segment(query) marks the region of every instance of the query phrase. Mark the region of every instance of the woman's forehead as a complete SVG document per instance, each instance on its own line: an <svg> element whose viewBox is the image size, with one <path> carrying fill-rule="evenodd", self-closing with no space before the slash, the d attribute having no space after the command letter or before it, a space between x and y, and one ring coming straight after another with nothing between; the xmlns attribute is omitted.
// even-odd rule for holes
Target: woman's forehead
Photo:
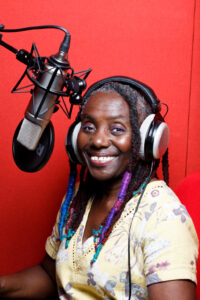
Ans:
<svg viewBox="0 0 200 300"><path fill-rule="evenodd" d="M101 113L107 115L113 116L118 115L127 116L129 119L129 106L128 104L122 96L115 92L97 92L97 93L91 96L85 106L83 110L83 114L88 114L88 113L92 114Z"/></svg>

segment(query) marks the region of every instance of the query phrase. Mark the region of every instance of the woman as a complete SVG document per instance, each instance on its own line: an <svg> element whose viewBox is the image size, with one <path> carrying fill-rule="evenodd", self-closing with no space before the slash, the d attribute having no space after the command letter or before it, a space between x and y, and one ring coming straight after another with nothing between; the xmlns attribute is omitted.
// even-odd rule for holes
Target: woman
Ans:
<svg viewBox="0 0 200 300"><path fill-rule="evenodd" d="M198 244L197 237L192 222L185 209L173 193L164 182L156 179L156 170L160 157L166 149L167 127L159 113L159 104L152 90L136 81L122 77L115 77L97 83L85 96L78 118L81 122L76 125L72 135L77 135L77 140L73 146L76 156L83 166L80 175L80 183L75 192L76 164L71 161L71 173L67 195L64 200L51 236L47 239L46 248L47 254L40 266L33 267L14 275L3 277L0 281L2 285L2 296L34 298L54 297L56 280L60 299L134 299L167 300L171 299L191 300L195 299L195 263L197 258ZM159 136L159 140L150 148L146 146L146 137L147 133L143 134L144 127L148 127L148 135L152 137ZM166 150L163 161L164 177L168 179ZM75 155L70 152L70 158ZM156 116L151 113L156 111Z"/></svg>

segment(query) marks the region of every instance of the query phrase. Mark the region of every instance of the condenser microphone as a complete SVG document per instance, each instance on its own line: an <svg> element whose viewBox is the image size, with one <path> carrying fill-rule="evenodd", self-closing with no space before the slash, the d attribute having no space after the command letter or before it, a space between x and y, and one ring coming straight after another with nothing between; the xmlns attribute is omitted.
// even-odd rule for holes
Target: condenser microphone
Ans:
<svg viewBox="0 0 200 300"><path fill-rule="evenodd" d="M62 93L63 88L70 85L67 82L67 73L70 68L68 61L66 58L66 51L60 49L59 53L50 57L45 61L40 61L40 65L38 69L33 62L27 69L27 75L33 83L35 87L31 92L31 98L25 111L25 116L16 129L13 139L12 149L14 161L20 169L26 172L35 172L40 170L48 161L52 153L54 145L54 129L51 121L50 121L52 114L57 108L56 104L58 104L58 99Z"/></svg>
<svg viewBox="0 0 200 300"><path fill-rule="evenodd" d="M55 93L63 90L65 82L63 74L55 64L52 59L47 63L45 64L43 69L40 73L39 78L37 78L37 85L32 92L32 96L26 109L25 113L25 117L22 123L17 137L17 141L23 146L32 151L36 149L38 145L40 139L46 127L49 122L56 105L59 96ZM63 56L59 53L54 59L58 59Z"/></svg>

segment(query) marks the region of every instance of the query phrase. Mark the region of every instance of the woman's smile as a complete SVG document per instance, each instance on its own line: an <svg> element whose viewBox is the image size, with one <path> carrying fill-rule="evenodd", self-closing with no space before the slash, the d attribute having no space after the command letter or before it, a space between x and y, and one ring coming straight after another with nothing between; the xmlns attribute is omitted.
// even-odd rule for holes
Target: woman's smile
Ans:
<svg viewBox="0 0 200 300"><path fill-rule="evenodd" d="M93 156L88 155L86 159L88 159L89 163L95 167L100 167L108 165L118 156L108 156L110 155L106 156L92 155Z"/></svg>

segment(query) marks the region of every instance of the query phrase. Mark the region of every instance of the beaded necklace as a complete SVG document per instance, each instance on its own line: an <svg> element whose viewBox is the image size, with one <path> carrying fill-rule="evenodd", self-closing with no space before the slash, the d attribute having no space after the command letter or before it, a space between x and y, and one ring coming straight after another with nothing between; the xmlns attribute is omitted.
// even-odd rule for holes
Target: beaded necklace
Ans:
<svg viewBox="0 0 200 300"><path fill-rule="evenodd" d="M65 244L65 248L68 248L69 243L75 232L70 226L72 218L76 216L73 208L70 208L70 204L72 200L74 192L77 171L75 167L71 168L71 169L67 192L65 200L61 208L60 221L58 224L59 234L59 240L62 242L65 237L66 239ZM105 226L101 224L98 230L93 230L94 243L95 247L95 253L90 263L91 267L95 261L96 261L103 246L106 240L105 235L111 224L114 216L120 209L125 197L129 183L131 179L131 175L129 172L125 172L122 181L121 187L116 201L107 218ZM143 192L146 186L150 179L150 177L147 177L138 190L133 192L133 196ZM63 234L63 230L66 225L66 230L67 234Z"/></svg>
<svg viewBox="0 0 200 300"><path fill-rule="evenodd" d="M138 190L134 191L132 195L135 196L138 194L142 194L142 193L146 187L146 186L152 178L148 176L148 178L147 176L144 182L143 182Z"/></svg>
<svg viewBox="0 0 200 300"><path fill-rule="evenodd" d="M101 224L99 230L95 231L96 230L93 230L94 238L95 250L95 254L91 262L91 265L96 261L104 243L106 242L104 240L103 242L104 236L110 225L112 221L114 214L119 211L120 208L124 200L129 183L131 179L131 175L129 172L125 172L124 176L123 177L121 186L120 191L118 195L118 197L115 203L108 216L107 221L104 228Z"/></svg>

